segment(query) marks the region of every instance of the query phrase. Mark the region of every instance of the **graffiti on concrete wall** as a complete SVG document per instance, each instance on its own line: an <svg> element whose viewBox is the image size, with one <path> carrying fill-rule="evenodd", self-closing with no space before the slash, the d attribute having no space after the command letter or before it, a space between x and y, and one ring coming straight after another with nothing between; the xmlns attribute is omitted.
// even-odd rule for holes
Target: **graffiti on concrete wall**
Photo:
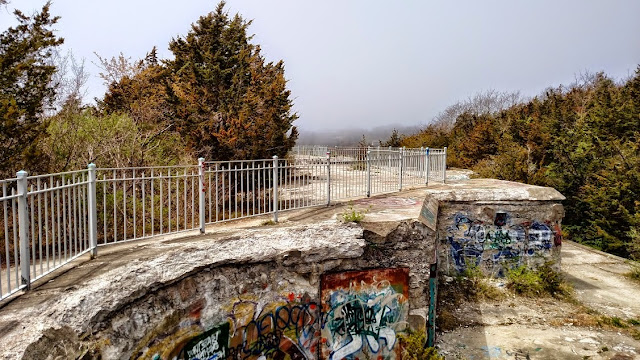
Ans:
<svg viewBox="0 0 640 360"><path fill-rule="evenodd" d="M154 360L195 359L204 360L227 359L288 359L293 360L316 359L320 337L321 315L321 307L306 294L285 293L270 299L262 299L249 295L244 295L231 301L224 316L227 320L208 329L204 324L201 305L197 312L189 311L183 314L177 314L154 331L155 338L145 342L140 348L147 350L136 357Z"/></svg>
<svg viewBox="0 0 640 360"><path fill-rule="evenodd" d="M397 334L406 328L408 315L408 269L381 269L377 270L360 271L323 275L321 282L321 295L323 311L322 342L322 358L331 360L376 358L377 359L392 359L399 358L399 348Z"/></svg>
<svg viewBox="0 0 640 360"><path fill-rule="evenodd" d="M316 358L317 349L320 331L320 307L306 295L297 295L290 292L286 297L286 301L272 302L261 308L261 302L252 300L238 300L232 306L232 311L228 316L234 330L233 335L229 340L229 359L289 359L293 360L312 359Z"/></svg>
<svg viewBox="0 0 640 360"><path fill-rule="evenodd" d="M502 276L505 268L521 265L527 257L545 257L550 255L553 245L558 246L561 242L559 225L546 223L538 221L529 221L518 218L516 222L508 212L497 212L492 223L487 223L473 218L469 215L462 213L458 213L454 216L452 224L447 227L447 241L450 251L449 262L458 272L463 271L470 266L477 266L490 271L493 275Z"/></svg>
<svg viewBox="0 0 640 360"><path fill-rule="evenodd" d="M194 301L192 306L176 313L157 326L142 342L134 353L136 358L155 360L197 359L204 360L232 359L237 360L299 360L328 359L332 360L373 358L380 359L397 359L400 350L398 334L406 329L408 316L408 268L396 269L379 269L322 275L320 302L308 294L291 292L265 296L245 294L231 300L217 310L215 315L207 309L205 298ZM212 316L223 321L212 321Z"/></svg>
<svg viewBox="0 0 640 360"><path fill-rule="evenodd" d="M229 353L228 350L229 326L227 322L218 327L215 327L189 340L181 351L178 357L180 359L225 359Z"/></svg>

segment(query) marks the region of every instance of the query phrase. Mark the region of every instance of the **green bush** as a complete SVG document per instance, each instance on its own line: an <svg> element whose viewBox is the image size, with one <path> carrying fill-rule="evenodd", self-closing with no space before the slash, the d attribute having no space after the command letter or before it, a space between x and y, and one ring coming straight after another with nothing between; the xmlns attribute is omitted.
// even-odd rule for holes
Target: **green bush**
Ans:
<svg viewBox="0 0 640 360"><path fill-rule="evenodd" d="M508 280L507 287L512 290L517 294L527 296L538 296L542 294L543 288L539 277L536 272L529 269L525 266L520 266L507 272L507 278Z"/></svg>
<svg viewBox="0 0 640 360"><path fill-rule="evenodd" d="M426 347L426 334L424 330L416 331L410 329L405 333L399 335L400 341L403 347L402 352L402 360L444 360L444 357L440 356L435 348L431 347Z"/></svg>
<svg viewBox="0 0 640 360"><path fill-rule="evenodd" d="M571 295L571 288L565 281L560 273L553 269L552 264L548 262L541 266L535 270L530 269L523 265L515 268L507 272L507 287L512 290L517 294L530 297L549 295L556 297L565 297Z"/></svg>
<svg viewBox="0 0 640 360"><path fill-rule="evenodd" d="M349 205L348 209L344 211L341 215L344 222L353 222L358 223L362 221L365 217L367 210L360 210L353 207L353 204L349 204Z"/></svg>

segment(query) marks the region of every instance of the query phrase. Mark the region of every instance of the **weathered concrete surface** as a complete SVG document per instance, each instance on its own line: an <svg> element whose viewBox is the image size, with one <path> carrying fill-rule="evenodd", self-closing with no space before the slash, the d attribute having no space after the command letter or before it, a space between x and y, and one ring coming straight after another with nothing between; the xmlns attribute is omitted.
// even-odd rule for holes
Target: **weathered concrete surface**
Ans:
<svg viewBox="0 0 640 360"><path fill-rule="evenodd" d="M560 201L566 198L553 188L537 186L514 182L505 181L493 179L469 179L471 180L452 181L442 184L434 184L429 188L428 193L438 200L451 202L492 201Z"/></svg>
<svg viewBox="0 0 640 360"><path fill-rule="evenodd" d="M159 241L152 244L124 246L110 254L104 253L94 261L86 262L13 301L0 312L1 340L4 358L20 358L29 344L39 339L47 329L66 326L79 334L92 334L108 316L114 316L121 308L151 292L178 281L188 275L222 265L277 261L284 262L294 250L300 257L300 265L312 268L321 260L336 260L360 257L363 253L365 244L360 227L349 225L337 225L333 222L309 226L305 225L289 228L256 229L239 231L234 237L216 240L210 236L195 237L187 241Z"/></svg>
<svg viewBox="0 0 640 360"><path fill-rule="evenodd" d="M566 278L573 286L575 290L575 294L579 301L589 307L609 316L615 316L624 319L631 319L640 320L640 284L630 279L626 276L631 270L627 260L610 254L604 253L588 247L569 241L563 243L562 256L562 270Z"/></svg>
<svg viewBox="0 0 640 360"><path fill-rule="evenodd" d="M314 311L320 311L319 283L324 273L358 270L372 271L376 280L375 269L408 269L407 298L399 298L403 303L403 321L393 325L393 331L401 331L408 324L417 328L425 326L428 301L428 263L435 260L433 245L423 240L434 235L418 221L399 221L382 236L367 231L355 224L344 224L334 219L342 207L334 207L328 219L296 224L289 222L275 226L249 228L209 235L129 243L100 249L99 258L82 263L11 302L0 311L0 343L4 358L44 358L52 353L64 357L94 357L99 354L103 359L122 358L173 358L172 349L180 349L186 339L225 323L231 323L230 346L246 329L249 320L263 319L266 313L288 305L291 311L305 307L309 317L316 317ZM318 346L319 337L308 339L305 357L312 358ZM371 284L382 300L389 293L384 282ZM242 309L252 303L253 308L248 315L233 314L238 305ZM312 326L303 333L319 334L319 329Z"/></svg>

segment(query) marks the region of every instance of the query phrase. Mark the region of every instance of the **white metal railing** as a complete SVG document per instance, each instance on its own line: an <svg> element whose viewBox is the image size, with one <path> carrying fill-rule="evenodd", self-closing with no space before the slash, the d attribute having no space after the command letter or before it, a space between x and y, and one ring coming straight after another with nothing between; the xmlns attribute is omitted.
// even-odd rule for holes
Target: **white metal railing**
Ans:
<svg viewBox="0 0 640 360"><path fill-rule="evenodd" d="M446 149L362 148L307 147L295 147L287 158L228 161L199 161L198 165L116 168L98 168L92 163L84 170L34 176L30 176L24 171L18 172L16 178L0 180L0 301L23 289L29 289L32 282L86 253L97 256L99 246L199 229L203 234L207 224L269 214L277 221L279 211L326 205L335 200L342 200L401 190L406 187L427 185L430 180L444 181L446 177Z"/></svg>

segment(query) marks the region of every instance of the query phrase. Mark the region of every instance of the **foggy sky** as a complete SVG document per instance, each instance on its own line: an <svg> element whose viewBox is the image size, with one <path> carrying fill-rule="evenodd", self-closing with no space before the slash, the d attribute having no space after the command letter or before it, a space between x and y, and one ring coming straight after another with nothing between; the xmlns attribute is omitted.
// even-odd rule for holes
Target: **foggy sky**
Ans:
<svg viewBox="0 0 640 360"><path fill-rule="evenodd" d="M249 32L255 34L253 42L260 45L268 61L284 60L287 77L300 118L296 123L303 131L351 128L366 128L394 124L409 125L426 123L447 106L482 90L519 91L526 96L537 95L547 87L571 83L577 74L584 71L602 71L617 79L631 75L640 61L640 1L434 1L370 1L228 0L227 7L231 14L238 12L246 19L254 19ZM62 50L72 49L76 57L85 58L90 74L87 100L102 96L105 89L98 74L94 52L109 58L121 52L138 60L155 45L163 59L172 56L167 48L171 38L185 35L198 17L215 9L216 1L109 0L105 1L58 0L53 2L51 13L62 17L57 25L58 35L66 38ZM0 32L13 24L12 8L17 8L29 14L41 7L44 1L28 0L12 0L8 7L0 7Z"/></svg>

